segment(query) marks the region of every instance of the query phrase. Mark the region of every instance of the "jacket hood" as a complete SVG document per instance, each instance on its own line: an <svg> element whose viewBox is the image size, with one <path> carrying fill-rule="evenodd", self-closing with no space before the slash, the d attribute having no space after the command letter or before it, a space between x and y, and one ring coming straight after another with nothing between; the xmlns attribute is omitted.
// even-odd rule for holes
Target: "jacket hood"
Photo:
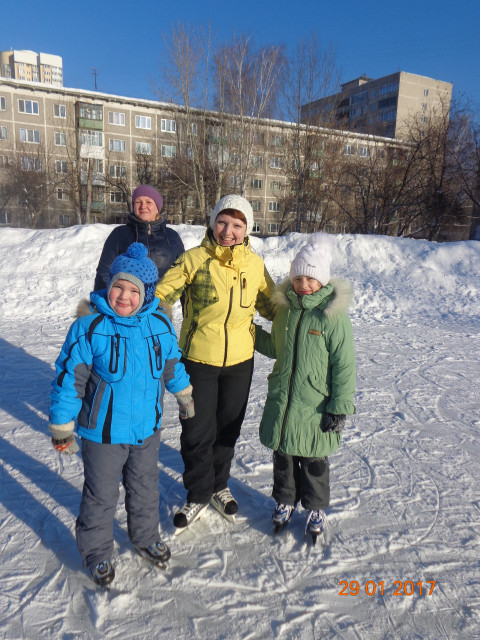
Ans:
<svg viewBox="0 0 480 640"><path fill-rule="evenodd" d="M90 297L90 301L83 299L78 303L76 313L77 318L96 313L100 313L107 317L114 319L118 323L129 324L127 325L137 324L137 318L142 318L156 310L159 305L159 300L155 298L152 302L144 306L133 316L126 317L117 315L109 305L106 299L106 294L107 290L104 289L99 291L91 292Z"/></svg>
<svg viewBox="0 0 480 640"><path fill-rule="evenodd" d="M211 229L207 229L207 230L201 244L212 256L222 262L226 262L230 260L240 258L251 253L251 249L249 236L245 236L244 240L241 244L230 247L225 247L217 243L213 236L213 233Z"/></svg>
<svg viewBox="0 0 480 640"><path fill-rule="evenodd" d="M350 283L344 279L332 278L328 284L317 292L303 298L308 298L308 308L312 308L326 302L326 305L323 310L327 317L332 318L338 314L346 312L352 302L353 292ZM290 280L286 279L277 286L273 294L271 299L274 305L275 309L292 306L301 308L298 297L294 290Z"/></svg>

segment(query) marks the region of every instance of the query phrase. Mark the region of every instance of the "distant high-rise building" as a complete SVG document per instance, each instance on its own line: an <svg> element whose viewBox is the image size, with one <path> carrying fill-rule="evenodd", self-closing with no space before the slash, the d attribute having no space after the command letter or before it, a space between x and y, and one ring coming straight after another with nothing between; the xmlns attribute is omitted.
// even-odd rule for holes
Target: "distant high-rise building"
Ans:
<svg viewBox="0 0 480 640"><path fill-rule="evenodd" d="M329 124L335 127L345 126L360 133L372 133L392 138L402 138L412 117L416 117L418 122L426 122L432 113L449 113L453 85L451 83L401 71L376 79L369 78L365 75L341 85L341 92L304 105L301 109L301 118L303 122L315 120L315 124L322 125Z"/></svg>
<svg viewBox="0 0 480 640"><path fill-rule="evenodd" d="M62 58L56 55L41 53L25 50L0 51L0 77L22 81L43 83L58 87L63 86L63 65Z"/></svg>

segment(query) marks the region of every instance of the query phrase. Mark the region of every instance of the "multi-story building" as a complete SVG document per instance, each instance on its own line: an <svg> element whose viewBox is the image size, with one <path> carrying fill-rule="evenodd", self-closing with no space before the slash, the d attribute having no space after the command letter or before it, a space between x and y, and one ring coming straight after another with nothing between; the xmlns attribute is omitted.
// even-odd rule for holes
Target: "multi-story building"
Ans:
<svg viewBox="0 0 480 640"><path fill-rule="evenodd" d="M392 138L401 138L408 129L413 118L425 122L432 113L448 114L450 106L453 85L450 83L401 71L374 80L364 75L341 85L341 92L302 106L301 113L302 122L314 118L320 124L328 123L334 126L344 126L362 133L372 133Z"/></svg>
<svg viewBox="0 0 480 640"><path fill-rule="evenodd" d="M59 87L63 86L63 68L62 57L55 55L24 50L0 51L0 78L14 79L22 81L33 82L38 82Z"/></svg>

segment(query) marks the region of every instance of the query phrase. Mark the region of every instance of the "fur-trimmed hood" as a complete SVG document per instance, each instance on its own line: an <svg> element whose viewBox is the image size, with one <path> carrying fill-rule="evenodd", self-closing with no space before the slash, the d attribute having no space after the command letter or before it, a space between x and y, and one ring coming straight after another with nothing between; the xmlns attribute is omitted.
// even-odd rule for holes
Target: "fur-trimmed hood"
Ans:
<svg viewBox="0 0 480 640"><path fill-rule="evenodd" d="M80 318L94 313L98 313L98 310L94 304L89 300L83 297L78 303L75 314L75 319ZM158 304L159 310L165 314L169 319L172 323L172 307L164 302L162 302L157 299L153 301Z"/></svg>
<svg viewBox="0 0 480 640"><path fill-rule="evenodd" d="M352 302L353 294L352 288L349 282L345 280L337 278L332 278L328 285L319 290L327 294L332 291L324 310L325 315L330 319L339 314L347 311ZM289 297L297 295L294 292L293 287L289 279L285 279L284 281L277 285L273 294L271 300L276 310L282 307L289 307L291 304Z"/></svg>

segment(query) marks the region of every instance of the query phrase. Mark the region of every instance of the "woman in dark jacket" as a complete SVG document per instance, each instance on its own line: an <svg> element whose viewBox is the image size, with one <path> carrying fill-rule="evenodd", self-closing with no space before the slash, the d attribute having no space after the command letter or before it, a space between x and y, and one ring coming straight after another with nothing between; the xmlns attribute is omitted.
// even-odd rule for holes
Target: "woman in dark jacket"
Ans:
<svg viewBox="0 0 480 640"><path fill-rule="evenodd" d="M160 278L184 251L184 246L178 232L166 227L166 221L160 214L164 200L155 188L147 185L141 185L134 190L132 197L132 206L133 212L129 214L126 224L115 228L105 242L97 268L94 289L96 291L106 288L111 265L117 256L124 253L133 242L140 242L148 248L148 256L157 266Z"/></svg>

